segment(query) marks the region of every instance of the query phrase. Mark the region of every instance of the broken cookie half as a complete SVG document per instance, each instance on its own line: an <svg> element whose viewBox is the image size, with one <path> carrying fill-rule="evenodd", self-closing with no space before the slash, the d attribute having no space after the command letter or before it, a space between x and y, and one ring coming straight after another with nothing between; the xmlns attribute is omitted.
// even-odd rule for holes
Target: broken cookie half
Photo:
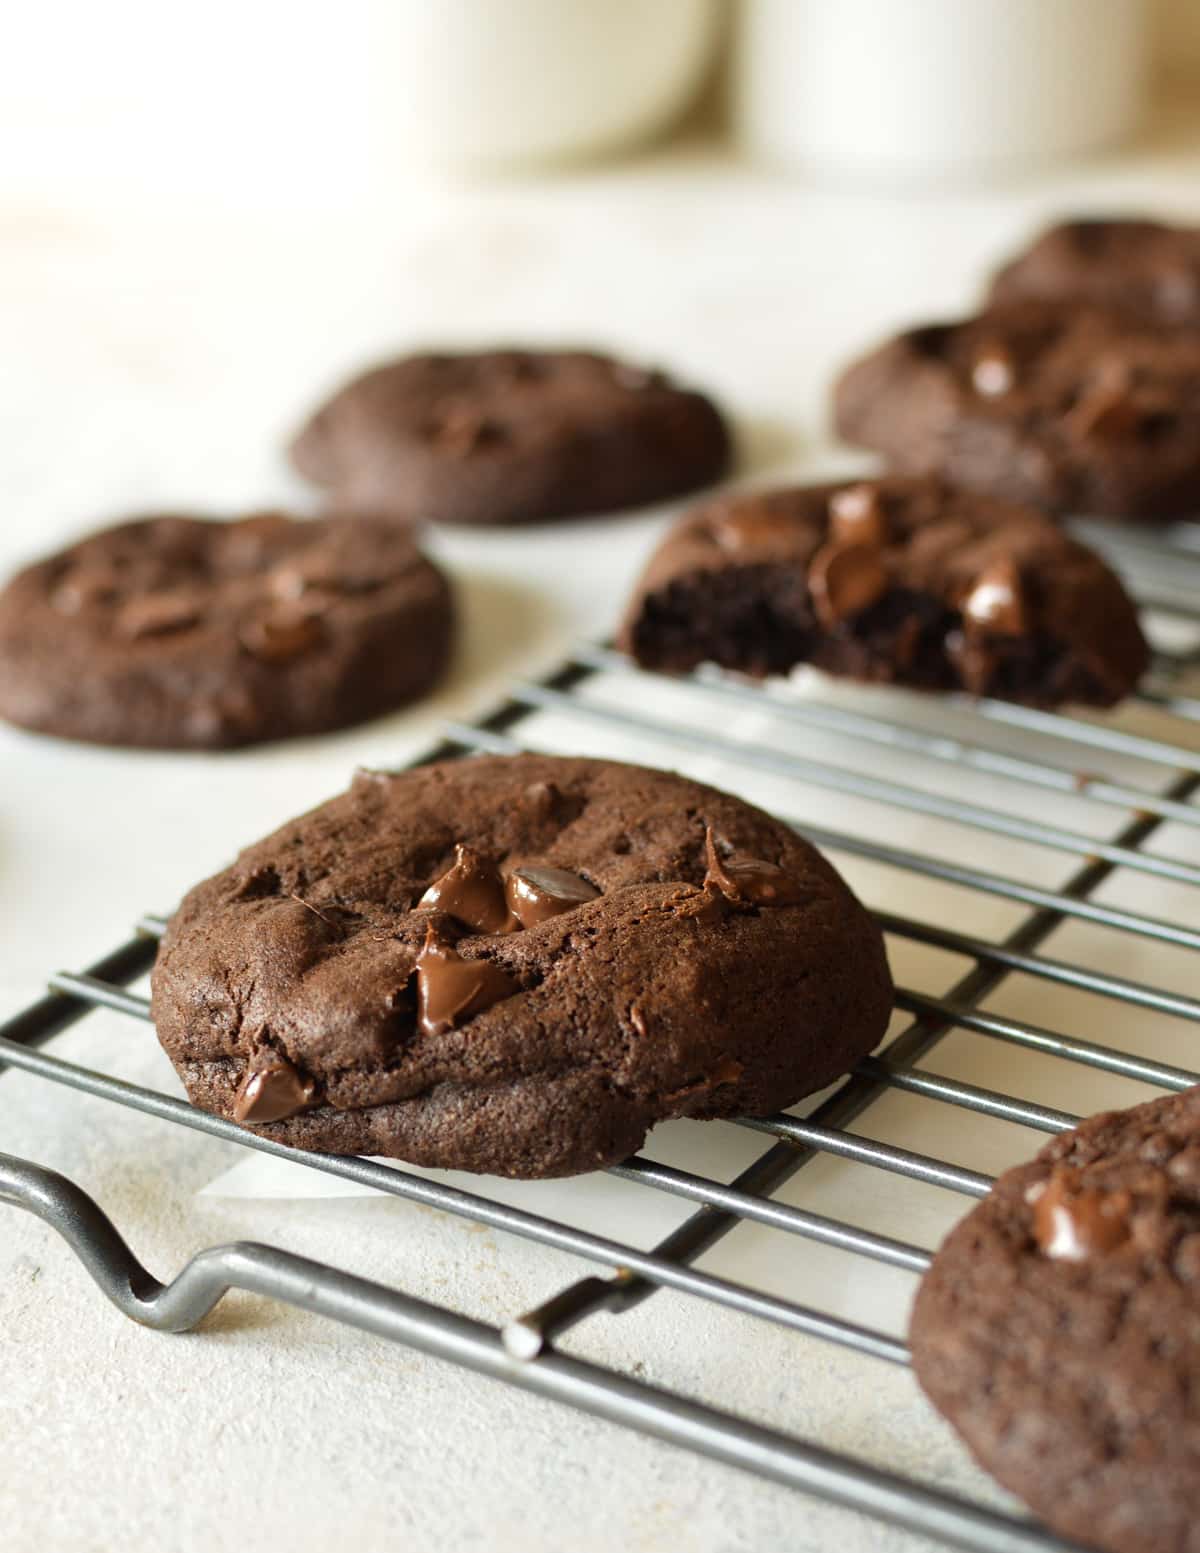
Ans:
<svg viewBox="0 0 1200 1553"><path fill-rule="evenodd" d="M1101 558L1031 509L960 491L932 478L891 477L875 481L740 493L694 510L669 532L640 579L619 634L619 645L644 668L683 673L706 661L761 678L807 663L831 674L931 691L957 691L1048 707L1069 702L1109 707L1135 688L1149 661L1133 601Z"/></svg>

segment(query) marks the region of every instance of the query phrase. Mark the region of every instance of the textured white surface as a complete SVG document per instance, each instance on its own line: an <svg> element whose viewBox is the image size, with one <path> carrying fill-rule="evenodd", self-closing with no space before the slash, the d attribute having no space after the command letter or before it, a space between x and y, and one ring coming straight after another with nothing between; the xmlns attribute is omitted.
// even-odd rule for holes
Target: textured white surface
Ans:
<svg viewBox="0 0 1200 1553"><path fill-rule="evenodd" d="M226 508L296 497L276 450L312 397L367 356L423 341L592 339L692 374L736 410L756 476L828 467L821 408L832 367L883 328L965 304L987 266L1051 211L1135 204L1195 215L1200 133L1185 121L1125 161L989 196L870 198L767 180L697 154L546 184L444 194L403 192L333 215L166 204L153 213L0 203L4 271L0 560L9 566L103 517L164 503ZM922 1543L337 1327L236 1295L194 1336L167 1338L135 1329L105 1305L63 1246L31 1219L0 1214L0 1528L5 1553L242 1548L252 1540L317 1553L336 1543L372 1548L748 1553L763 1549L917 1549ZM509 676L550 663L570 637L604 629L667 513L518 534L442 534L433 543L462 586L467 635L452 681L429 707L330 739L216 758L125 754L59 745L0 730L0 992L4 1012L36 995L47 970L86 963L269 825L342 787L354 763L396 763L426 744L441 719L485 705ZM271 1240L498 1322L552 1292L581 1264L395 1201L258 1201L197 1194L241 1152L10 1072L0 1083L2 1147L61 1169L97 1196L156 1274L170 1275L199 1247L241 1237ZM664 1293L628 1317L595 1319L571 1340L571 1349L924 1478L996 1499L902 1373ZM751 1227L705 1265L899 1332L911 1277ZM1053 884L1068 874L1069 858L916 819L903 825L876 804L785 790L763 776L746 788L810 816ZM785 1197L930 1246L964 1206L959 1198L821 1159ZM1080 1111L1145 1093L959 1033L936 1056L935 1069ZM892 1097L871 1116L872 1135L995 1170L1032 1149L1032 1133ZM1128 1015L1085 996L1014 981L992 1006L1186 1062L1188 1030L1165 1016ZM845 863L866 898L995 935L1016 919L1013 907L943 886L920 889L878 865ZM148 1028L98 1014L57 1042L55 1051L175 1091ZM529 1198L651 1241L680 1211L603 1180L535 1189ZM1185 954L1070 925L1049 950L1192 990ZM739 1131L667 1128L652 1151L728 1177L752 1145ZM1191 891L1122 879L1105 894L1151 913L1195 908ZM894 958L904 980L936 991L958 974L952 957L901 945ZM1036 813L1101 833L1115 817L1070 798L1036 802ZM615 747L569 719L545 719L537 737L590 748ZM1021 795L977 778L959 791L1016 808ZM659 753L717 781L734 779L719 762ZM838 759L839 742L805 737L796 746ZM945 784L897 761L888 774Z"/></svg>

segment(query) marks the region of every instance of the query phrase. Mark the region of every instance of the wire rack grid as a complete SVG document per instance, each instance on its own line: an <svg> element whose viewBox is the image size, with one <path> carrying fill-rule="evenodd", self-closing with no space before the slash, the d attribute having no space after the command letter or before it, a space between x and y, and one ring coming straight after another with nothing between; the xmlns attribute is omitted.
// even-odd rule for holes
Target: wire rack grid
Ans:
<svg viewBox="0 0 1200 1553"><path fill-rule="evenodd" d="M858 1130L889 1096L904 1095L942 1113L1012 1124L1026 1143L1074 1124L1073 1111L940 1072L935 1058L950 1041L983 1038L995 1052L1052 1060L1069 1072L1169 1092L1200 1081L1200 1075L1124 1038L1138 1016L1186 1033L1200 1013L1185 976L1125 974L1151 961L1120 953L1125 945L1185 958L1199 948L1200 702L1187 692L1200 660L1200 526L1152 537L1093 526L1086 533L1122 570L1148 613L1159 646L1151 675L1123 718L1066 716L994 702L955 705L950 725L929 721L930 698L890 696L884 712L870 693L821 685L808 697L705 670L664 690L605 646L583 646L546 679L514 685L503 705L475 723L453 726L425 761L531 748L570 749L612 737L670 764L708 762L727 786L764 784L785 817L801 794L824 796L796 825L832 854L939 891L952 902L985 902L1005 911L1001 932L975 932L969 910L943 921L886 908L876 912L892 944L940 954L958 967L954 980L936 993L898 977L898 1021L883 1049L801 1113L731 1123L766 1139L760 1152L728 1182L639 1155L612 1169L612 1175L695 1206L693 1212L651 1250L376 1160L303 1154L195 1109L179 1098L49 1054L45 1045L100 1006L145 1021L149 1002L129 987L150 968L163 919L146 917L131 938L85 972L53 975L48 995L0 1025L0 1064L123 1106L576 1256L588 1270L540 1304L498 1327L274 1247L246 1242L202 1250L166 1285L140 1266L101 1208L75 1184L31 1162L0 1154L0 1200L35 1213L64 1236L108 1297L130 1318L164 1331L191 1329L232 1286L292 1304L956 1547L995 1553L1069 1548L1035 1523L561 1351L555 1340L599 1312L624 1313L664 1288L897 1367L908 1365L906 1345L893 1332L696 1265L740 1225L774 1231L787 1251L808 1243L918 1276L930 1262L927 1247L780 1198L820 1158L976 1200L989 1190L989 1173ZM997 995L1018 982L1035 998L1078 994L1103 1015L1104 1043L995 1008ZM968 845L918 845L929 823L993 842L1030 867L1016 873L979 864ZM1128 880L1184 904L1178 914L1148 912L1114 886ZM1078 928L1101 930L1099 957L1052 952ZM864 819L864 824L821 824L820 813Z"/></svg>

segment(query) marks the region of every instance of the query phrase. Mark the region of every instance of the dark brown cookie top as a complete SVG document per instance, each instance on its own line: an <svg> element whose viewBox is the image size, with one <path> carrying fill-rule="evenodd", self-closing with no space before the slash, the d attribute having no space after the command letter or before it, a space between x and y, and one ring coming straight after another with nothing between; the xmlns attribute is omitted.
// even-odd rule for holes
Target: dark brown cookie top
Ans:
<svg viewBox="0 0 1200 1553"><path fill-rule="evenodd" d="M988 297L991 304L1034 298L1063 302L1089 302L1131 311L1170 323L1200 319L1200 227L1175 226L1149 219L1094 218L1069 220L1048 228L1026 249L997 272Z"/></svg>
<svg viewBox="0 0 1200 1553"><path fill-rule="evenodd" d="M301 521L276 513L260 513L232 523L184 516L149 517L97 532L19 573L0 594L0 716L37 731L106 743L179 749L229 746L343 727L400 705L433 685L446 661L453 618L448 584L404 532L388 521L362 517Z"/></svg>
<svg viewBox="0 0 1200 1553"><path fill-rule="evenodd" d="M585 351L498 350L465 354L418 354L379 366L350 381L311 417L290 448L298 472L327 490L336 505L413 519L466 524L515 524L632 508L697 489L719 478L729 463L729 437L720 413L705 396L677 387L666 375Z"/></svg>
<svg viewBox="0 0 1200 1553"><path fill-rule="evenodd" d="M524 1176L571 1174L625 1157L662 1118L771 1112L832 1081L881 1039L892 992L880 932L832 868L788 827L737 799L672 774L601 761L529 756L468 759L397 774L359 773L349 792L285 826L186 896L164 939L153 977L153 1018L194 1102L300 1146L330 1151L383 1153L421 1163Z"/></svg>
<svg viewBox="0 0 1200 1553"><path fill-rule="evenodd" d="M835 420L842 437L885 454L900 471L939 473L957 484L1005 499L1028 502L1051 510L1159 520L1192 513L1200 503L1200 327L1165 324L1101 308L1028 300L1009 304L954 324L931 325L905 332L847 368L834 388Z"/></svg>
<svg viewBox="0 0 1200 1553"><path fill-rule="evenodd" d="M1059 1533L1113 1553L1180 1553L1200 1547L1195 1511L1200 1471L1200 1087L1123 1112L1099 1115L1057 1138L1031 1163L1003 1174L990 1195L947 1237L917 1295L910 1332L917 1378L987 1471L1020 1496Z"/></svg>
<svg viewBox="0 0 1200 1553"><path fill-rule="evenodd" d="M621 632L621 645L647 667L684 671L707 659L749 673L783 672L800 661L854 677L934 689L956 688L1042 703L1073 699L1108 704L1133 689L1149 657L1131 600L1105 562L1035 510L954 489L933 477L889 479L735 494L700 507L669 531L638 584Z"/></svg>

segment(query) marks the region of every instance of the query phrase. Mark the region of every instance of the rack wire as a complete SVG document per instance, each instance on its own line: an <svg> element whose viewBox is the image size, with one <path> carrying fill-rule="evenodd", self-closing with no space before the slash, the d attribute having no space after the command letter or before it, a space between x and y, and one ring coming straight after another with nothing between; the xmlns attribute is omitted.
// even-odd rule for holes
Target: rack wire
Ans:
<svg viewBox="0 0 1200 1553"><path fill-rule="evenodd" d="M639 710L642 675L608 646L583 645L545 679L514 685L501 706L475 723L454 725L421 762L524 749L547 717L649 743L665 752L714 758L779 785L848 795L896 815L932 818L1073 860L1068 876L1052 886L860 833L806 822L797 825L818 846L1020 908L1015 926L995 939L887 910L876 913L888 936L964 958L969 968L941 995L901 985L896 1003L909 1022L806 1115L783 1114L737 1122L767 1143L729 1184L639 1156L612 1168L613 1176L696 1206L694 1212L650 1250L374 1160L301 1153L198 1110L181 1100L48 1053L45 1045L98 1007L146 1021L149 1001L129 988L151 965L164 920L147 916L129 939L85 972L52 975L47 995L0 1026L0 1073L11 1067L86 1094L574 1255L589 1269L543 1302L497 1327L272 1246L240 1243L201 1251L166 1285L144 1270L98 1205L73 1183L28 1161L0 1154L0 1200L35 1213L65 1237L109 1299L131 1319L165 1331L193 1328L230 1287L252 1291L344 1323L956 1547L993 1553L1070 1548L1036 1524L558 1350L555 1341L599 1312L625 1313L665 1288L898 1367L909 1363L905 1344L887 1332L697 1267L696 1262L740 1225L753 1224L918 1275L930 1263L928 1248L777 1200L781 1189L822 1156L977 1200L990 1189L989 1175L851 1130L886 1095L899 1092L1053 1135L1077 1117L1004 1091L945 1077L921 1064L956 1030L1169 1091L1200 1082L1199 1072L986 1009L982 1004L1014 975L1097 996L1112 1010L1142 1010L1200 1024L1200 997L1048 952L1057 930L1077 922L1186 952L1200 949L1200 913L1172 921L1099 896L1109 881L1134 876L1190 891L1200 886L1200 864L1146 845L1154 838L1200 830L1200 704L1188 691L1200 661L1200 526L1157 537L1090 525L1087 534L1121 568L1165 642L1133 710L1155 719L1154 735L1112 718L1071 716L988 701L964 705L955 731L924 726L918 697L902 715L883 715L869 695L798 697L706 669L674 686L683 714L664 719ZM891 755L919 773L971 773L1027 793L1066 796L1117 822L1108 837L938 791L935 784L879 774L879 758ZM741 714L767 716L803 740L769 745L713 726ZM834 757L857 749L867 768Z"/></svg>

